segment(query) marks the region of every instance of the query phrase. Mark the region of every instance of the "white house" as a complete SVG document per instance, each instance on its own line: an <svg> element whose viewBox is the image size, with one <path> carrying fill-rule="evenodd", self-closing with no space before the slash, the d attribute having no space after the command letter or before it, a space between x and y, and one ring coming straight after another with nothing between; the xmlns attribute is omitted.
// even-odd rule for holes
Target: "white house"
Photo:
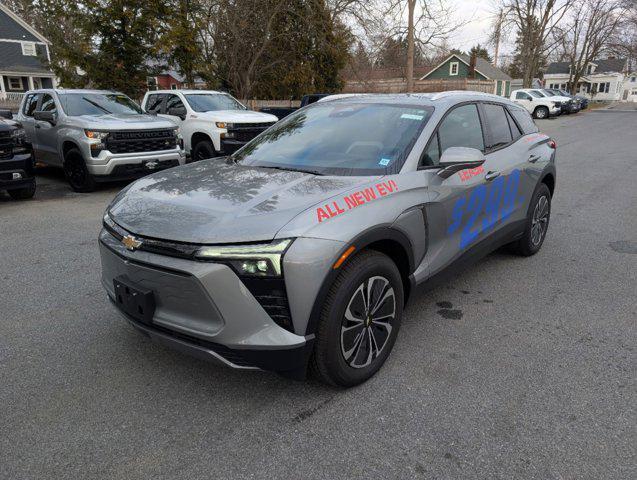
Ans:
<svg viewBox="0 0 637 480"><path fill-rule="evenodd" d="M614 101L621 100L623 96L627 64L626 59L608 58L610 59L599 59L589 63L586 67L585 73L578 81L577 92L595 100ZM552 62L548 67L544 77L545 85L549 88L569 89L570 67L570 62Z"/></svg>
<svg viewBox="0 0 637 480"><path fill-rule="evenodd" d="M628 101L637 102L637 71L626 75L624 82L624 86L622 98L623 101Z"/></svg>
<svg viewBox="0 0 637 480"><path fill-rule="evenodd" d="M56 86L55 76L48 66L50 60L49 41L14 13L0 1L0 101L12 103L19 103L24 93L29 90L39 88L52 88Z"/></svg>

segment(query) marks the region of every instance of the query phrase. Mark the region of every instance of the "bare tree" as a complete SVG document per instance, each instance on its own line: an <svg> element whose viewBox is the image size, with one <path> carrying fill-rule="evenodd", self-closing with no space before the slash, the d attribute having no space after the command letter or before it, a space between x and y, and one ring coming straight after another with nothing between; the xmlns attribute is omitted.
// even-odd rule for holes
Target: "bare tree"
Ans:
<svg viewBox="0 0 637 480"><path fill-rule="evenodd" d="M607 0L603 2L596 0L581 0L573 9L566 23L569 27L563 30L557 30L556 34L563 50L564 56L570 64L570 75L569 82L571 93L576 93L579 81L587 72L588 65L600 55L609 45L610 39L616 34L625 15L625 0Z"/></svg>
<svg viewBox="0 0 637 480"><path fill-rule="evenodd" d="M501 0L500 4L505 14L505 22L509 22L517 31L518 36L517 45L522 74L523 86L526 88L530 87L534 76L538 74L543 62L546 57L559 43L554 34L575 0Z"/></svg>

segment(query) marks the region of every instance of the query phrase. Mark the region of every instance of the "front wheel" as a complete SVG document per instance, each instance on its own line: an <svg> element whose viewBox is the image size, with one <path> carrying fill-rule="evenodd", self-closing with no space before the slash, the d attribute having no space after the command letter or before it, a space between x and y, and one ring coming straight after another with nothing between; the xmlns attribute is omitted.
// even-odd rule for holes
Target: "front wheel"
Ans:
<svg viewBox="0 0 637 480"><path fill-rule="evenodd" d="M320 322L317 330L315 347L311 363L311 369L321 380L329 384L348 387L362 383L371 377L380 369L391 352L400 327L404 300L402 279L399 271L394 262L384 254L374 251L366 251L356 256L345 265L329 291L321 313Z"/></svg>
<svg viewBox="0 0 637 480"><path fill-rule="evenodd" d="M545 239L549 224L551 208L551 194L546 184L542 183L536 190L533 196L527 216L525 232L522 237L511 245L513 252L523 256L529 256L533 255L539 251Z"/></svg>
<svg viewBox="0 0 637 480"><path fill-rule="evenodd" d="M36 183L34 179L33 182L26 187L21 188L17 189L8 190L8 194L10 195L12 199L17 200L22 200L31 199L35 195L36 189Z"/></svg>
<svg viewBox="0 0 637 480"><path fill-rule="evenodd" d="M192 150L192 157L193 161L198 161L212 158L216 156L216 152L214 146L212 142L208 140L202 140L197 142Z"/></svg>
<svg viewBox="0 0 637 480"><path fill-rule="evenodd" d="M85 193L94 191L96 187L96 183L94 177L89 173L84 159L80 151L75 148L71 148L66 154L64 158L64 172L68 182L73 190L77 192Z"/></svg>
<svg viewBox="0 0 637 480"><path fill-rule="evenodd" d="M534 115L536 119L543 119L548 118L549 114L549 111L547 107L537 107L534 112Z"/></svg>

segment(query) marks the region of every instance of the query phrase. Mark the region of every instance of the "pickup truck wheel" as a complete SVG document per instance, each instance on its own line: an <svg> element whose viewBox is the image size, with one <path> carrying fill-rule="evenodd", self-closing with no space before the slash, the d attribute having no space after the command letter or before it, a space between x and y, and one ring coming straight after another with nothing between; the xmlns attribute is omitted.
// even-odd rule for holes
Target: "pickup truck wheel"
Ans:
<svg viewBox="0 0 637 480"><path fill-rule="evenodd" d="M73 148L66 153L64 160L64 173L72 189L77 192L86 193L94 191L96 187L96 183L94 177L89 173L84 159L79 149Z"/></svg>
<svg viewBox="0 0 637 480"><path fill-rule="evenodd" d="M352 259L345 265L332 286L325 301L316 334L316 341L310 367L314 374L325 383L347 387L359 384L369 379L380 369L391 352L400 327L404 299L402 281L398 268L392 260L384 254L374 251L365 251Z"/></svg>
<svg viewBox="0 0 637 480"><path fill-rule="evenodd" d="M534 111L534 115L536 119L543 119L548 118L549 114L549 112L548 108L543 106L538 106Z"/></svg>
<svg viewBox="0 0 637 480"><path fill-rule="evenodd" d="M212 142L208 140L201 140L195 144L192 151L192 155L193 161L198 161L212 158L217 156L214 146Z"/></svg>
<svg viewBox="0 0 637 480"><path fill-rule="evenodd" d="M8 190L9 195L15 200L24 200L29 199L33 197L36 191L36 183L34 179L29 186L17 189Z"/></svg>

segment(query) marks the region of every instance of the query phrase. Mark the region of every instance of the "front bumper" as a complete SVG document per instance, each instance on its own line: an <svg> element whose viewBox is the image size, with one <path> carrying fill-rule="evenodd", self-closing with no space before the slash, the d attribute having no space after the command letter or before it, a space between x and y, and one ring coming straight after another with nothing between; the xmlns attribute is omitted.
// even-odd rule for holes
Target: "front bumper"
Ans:
<svg viewBox="0 0 637 480"><path fill-rule="evenodd" d="M276 324L232 270L226 265L165 256L143 251L129 251L111 234L103 229L99 238L102 267L102 283L112 301L116 298L114 279L125 278L133 287L154 292L155 310L149 323L137 320L119 310L133 326L156 341L196 356L237 368L257 368L284 372L304 370L310 353L313 338L294 334Z"/></svg>
<svg viewBox="0 0 637 480"><path fill-rule="evenodd" d="M84 157L90 159L86 162L89 173L97 177L111 177L108 179L125 179L134 178L177 165L183 165L185 162L185 154L182 149L177 148L172 150L164 151L123 154L113 154L107 151L101 152L98 157L90 157L90 152ZM152 162L158 165L156 168L146 168L145 165Z"/></svg>
<svg viewBox="0 0 637 480"><path fill-rule="evenodd" d="M4 190L17 189L28 186L34 182L34 162L31 153L25 153L23 154L17 154L7 159L0 159L0 189Z"/></svg>

